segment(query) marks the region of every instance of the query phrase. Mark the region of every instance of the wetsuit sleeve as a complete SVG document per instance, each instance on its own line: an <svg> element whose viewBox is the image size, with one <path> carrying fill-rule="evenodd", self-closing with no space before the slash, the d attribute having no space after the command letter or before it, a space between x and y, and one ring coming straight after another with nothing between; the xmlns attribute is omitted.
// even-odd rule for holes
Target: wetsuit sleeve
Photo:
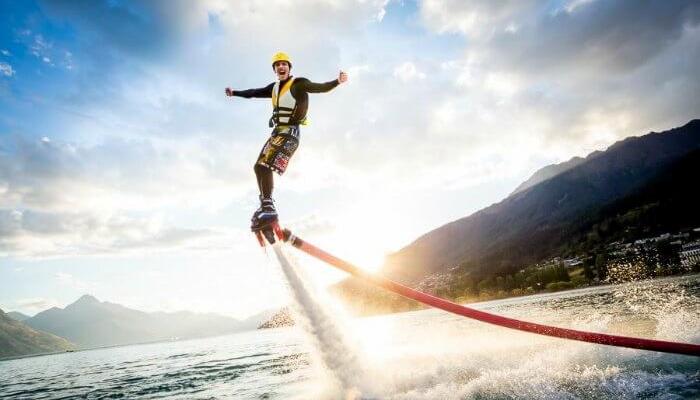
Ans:
<svg viewBox="0 0 700 400"><path fill-rule="evenodd" d="M271 98L274 85L274 83L272 83L267 86L263 88L242 90L234 90L233 95L238 97L251 98Z"/></svg>
<svg viewBox="0 0 700 400"><path fill-rule="evenodd" d="M294 89L308 93L322 93L327 92L335 88L339 83L337 79L323 83L317 83L309 81L307 78L297 78L294 83Z"/></svg>

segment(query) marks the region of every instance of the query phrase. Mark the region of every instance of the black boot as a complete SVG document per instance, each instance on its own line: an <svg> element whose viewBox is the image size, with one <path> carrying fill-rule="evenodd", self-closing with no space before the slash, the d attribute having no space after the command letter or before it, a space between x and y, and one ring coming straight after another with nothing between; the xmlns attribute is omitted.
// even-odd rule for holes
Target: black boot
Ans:
<svg viewBox="0 0 700 400"><path fill-rule="evenodd" d="M266 198L260 197L261 206L254 212L252 219L251 230L258 230L272 222L277 221L278 215L272 198Z"/></svg>

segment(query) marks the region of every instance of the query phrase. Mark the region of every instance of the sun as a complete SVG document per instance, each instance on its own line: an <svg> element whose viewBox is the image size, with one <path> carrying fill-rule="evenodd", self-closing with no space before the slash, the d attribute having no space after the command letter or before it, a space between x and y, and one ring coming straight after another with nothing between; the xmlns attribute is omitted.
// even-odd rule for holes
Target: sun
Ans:
<svg viewBox="0 0 700 400"><path fill-rule="evenodd" d="M363 269L373 272L379 272L384 263L385 257L399 248L409 225L402 219L403 211L397 208L392 208L391 213L387 214L385 210L381 210L374 204L360 202L355 205L344 209L343 215L338 217L335 221L336 228L329 239L330 245L339 256Z"/></svg>

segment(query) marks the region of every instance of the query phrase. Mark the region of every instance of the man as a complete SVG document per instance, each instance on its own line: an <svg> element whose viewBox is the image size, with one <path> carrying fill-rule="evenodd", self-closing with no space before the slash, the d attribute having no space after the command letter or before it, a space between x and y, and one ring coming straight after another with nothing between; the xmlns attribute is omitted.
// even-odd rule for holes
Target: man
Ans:
<svg viewBox="0 0 700 400"><path fill-rule="evenodd" d="M279 52L272 57L272 67L278 79L264 88L243 90L234 90L227 87L224 92L228 96L236 96L246 98L271 98L273 110L269 125L273 129L270 137L262 148L254 168L260 193L260 206L253 215L251 229L256 231L277 220L277 214L272 197L273 185L273 171L281 175L285 172L290 159L298 147L300 134L299 126L305 124L308 107L308 94L328 92L340 84L347 81L347 74L341 70L337 79L324 83L314 83L305 78L295 78L290 75L292 64L287 53Z"/></svg>

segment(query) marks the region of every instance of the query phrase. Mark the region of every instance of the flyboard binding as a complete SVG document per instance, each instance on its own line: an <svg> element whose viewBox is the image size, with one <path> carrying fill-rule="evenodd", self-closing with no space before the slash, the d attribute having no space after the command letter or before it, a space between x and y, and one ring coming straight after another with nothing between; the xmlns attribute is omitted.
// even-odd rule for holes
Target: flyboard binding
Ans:
<svg viewBox="0 0 700 400"><path fill-rule="evenodd" d="M250 228L257 238L259 245L264 248L266 246L266 242L270 244L274 244L278 238L281 240L285 240L285 234L279 224L277 218L271 220L260 223Z"/></svg>

